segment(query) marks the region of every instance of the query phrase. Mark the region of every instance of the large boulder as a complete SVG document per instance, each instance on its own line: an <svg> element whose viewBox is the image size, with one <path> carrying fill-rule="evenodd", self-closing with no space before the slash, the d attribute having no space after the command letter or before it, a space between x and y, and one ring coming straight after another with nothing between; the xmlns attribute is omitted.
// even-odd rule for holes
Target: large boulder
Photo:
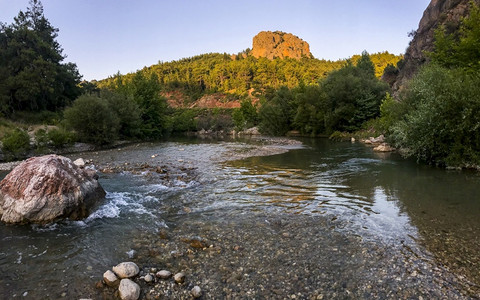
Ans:
<svg viewBox="0 0 480 300"><path fill-rule="evenodd" d="M77 220L87 217L97 202L105 197L105 192L98 182L98 177L94 171L89 169L82 169L76 165L68 158L56 155L48 155L27 159L11 171L0 183L0 220L7 223L47 223L66 218Z"/></svg>

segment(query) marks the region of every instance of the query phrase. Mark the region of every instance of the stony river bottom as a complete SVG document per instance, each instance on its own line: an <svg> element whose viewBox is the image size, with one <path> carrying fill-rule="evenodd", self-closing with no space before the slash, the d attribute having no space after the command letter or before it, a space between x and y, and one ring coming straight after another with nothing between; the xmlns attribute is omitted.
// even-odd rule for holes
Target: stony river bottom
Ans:
<svg viewBox="0 0 480 300"><path fill-rule="evenodd" d="M186 272L186 282L183 286L167 283L154 285L142 284L142 299L188 299L191 286L201 286L205 299L357 299L361 298L406 299L467 299L480 297L480 174L468 171L446 171L403 159L396 154L378 154L359 143L337 143L324 139L302 139L303 146L284 146L281 154L248 157L252 150L264 148L261 140L215 140L179 139L170 142L134 144L111 150L72 154L73 159L80 157L92 161L100 176L100 183L107 192L106 200L84 221L64 221L46 226L30 225L0 225L0 299L115 299L114 290L96 287L104 271L123 261L134 261L145 272L152 268Z"/></svg>

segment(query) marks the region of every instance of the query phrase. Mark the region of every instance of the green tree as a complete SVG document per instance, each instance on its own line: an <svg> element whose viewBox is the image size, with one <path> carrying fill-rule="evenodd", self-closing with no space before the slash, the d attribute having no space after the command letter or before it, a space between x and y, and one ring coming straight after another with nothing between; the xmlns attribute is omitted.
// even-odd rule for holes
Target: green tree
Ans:
<svg viewBox="0 0 480 300"><path fill-rule="evenodd" d="M54 111L64 107L79 95L80 90L77 86L81 77L78 72L76 65L71 63L61 63L64 59L63 50L57 41L58 29L53 27L45 17L42 4L37 0L30 0L30 6L25 12L21 11L11 25L0 24L0 109L7 115L16 110L38 111L47 109Z"/></svg>
<svg viewBox="0 0 480 300"><path fill-rule="evenodd" d="M292 127L292 121L295 109L293 100L294 98L292 91L286 87L282 87L268 96L263 102L260 107L259 113L260 121L260 131L267 134L276 135L285 135Z"/></svg>
<svg viewBox="0 0 480 300"><path fill-rule="evenodd" d="M480 165L480 91L478 87L480 83L480 75L467 72L461 69L448 69L433 63L423 68L410 84L403 101L408 107L407 113L396 123L391 127L392 137L397 147L405 149L404 153L408 156L414 156L419 160L438 165L457 166Z"/></svg>
<svg viewBox="0 0 480 300"><path fill-rule="evenodd" d="M447 33L444 26L439 27L435 32L434 36L435 40L434 45L434 51L428 54L432 60L432 62L448 68L463 68L467 70L476 71L480 68L480 7L472 1L471 3L470 14L462 20L460 28L457 32Z"/></svg>
<svg viewBox="0 0 480 300"><path fill-rule="evenodd" d="M127 96L127 95L114 92L105 89L100 91L100 98L105 99L112 113L116 115L119 121L119 136L123 138L134 138L140 136L141 118L141 111L138 105L134 100L132 96Z"/></svg>
<svg viewBox="0 0 480 300"><path fill-rule="evenodd" d="M255 106L250 99L246 99L240 103L241 107L233 111L232 116L235 126L238 130L242 130L248 128L254 127L254 126L258 125L258 116L256 104Z"/></svg>
<svg viewBox="0 0 480 300"><path fill-rule="evenodd" d="M119 123L119 119L115 113L111 110L107 101L95 95L83 95L74 101L73 105L65 110L64 115L66 123L77 132L78 138L82 141L101 145L113 143L118 137Z"/></svg>
<svg viewBox="0 0 480 300"><path fill-rule="evenodd" d="M382 82L376 78L373 66L368 55L365 51L356 67L350 62L345 65L342 69L332 72L325 80L321 82L321 89L326 95L328 111L325 112L325 125L327 133L331 133L334 131L354 131L360 129L362 124L368 120L377 117L380 112L379 108L382 100L388 90L388 85Z"/></svg>

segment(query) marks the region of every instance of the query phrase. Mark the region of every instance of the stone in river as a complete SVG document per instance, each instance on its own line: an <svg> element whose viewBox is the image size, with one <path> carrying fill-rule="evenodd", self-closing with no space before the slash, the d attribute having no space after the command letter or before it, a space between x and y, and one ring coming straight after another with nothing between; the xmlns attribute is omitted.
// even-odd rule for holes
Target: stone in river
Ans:
<svg viewBox="0 0 480 300"><path fill-rule="evenodd" d="M156 277L157 277L161 279L167 279L171 277L172 275L172 273L170 271L166 270L161 270L156 273Z"/></svg>
<svg viewBox="0 0 480 300"><path fill-rule="evenodd" d="M200 298L202 296L202 292L200 287L198 286L194 286L191 291L192 296L195 298Z"/></svg>
<svg viewBox="0 0 480 300"><path fill-rule="evenodd" d="M176 283L183 283L185 280L185 274L183 272L179 272L181 273L178 273L174 275L174 279Z"/></svg>
<svg viewBox="0 0 480 300"><path fill-rule="evenodd" d="M119 294L121 299L124 300L135 300L139 299L140 295L140 286L136 283L129 279L123 279L120 281L119 290Z"/></svg>
<svg viewBox="0 0 480 300"><path fill-rule="evenodd" d="M144 278L145 282L150 283L154 280L153 276L150 274L146 274Z"/></svg>
<svg viewBox="0 0 480 300"><path fill-rule="evenodd" d="M124 278L130 278L136 276L139 272L139 268L135 263L131 262L123 262L112 268L114 269L113 270L117 276L123 279Z"/></svg>
<svg viewBox="0 0 480 300"><path fill-rule="evenodd" d="M112 271L108 270L103 274L103 278L105 282L108 286L114 286L118 285L119 281L119 280L115 274Z"/></svg>
<svg viewBox="0 0 480 300"><path fill-rule="evenodd" d="M48 155L39 157L34 157L24 161L10 172L0 183L0 220L7 223L37 223L44 224L67 218L77 220L87 217L98 201L104 198L106 193L97 181L98 177L94 170L82 169L76 165L68 158L57 155Z"/></svg>

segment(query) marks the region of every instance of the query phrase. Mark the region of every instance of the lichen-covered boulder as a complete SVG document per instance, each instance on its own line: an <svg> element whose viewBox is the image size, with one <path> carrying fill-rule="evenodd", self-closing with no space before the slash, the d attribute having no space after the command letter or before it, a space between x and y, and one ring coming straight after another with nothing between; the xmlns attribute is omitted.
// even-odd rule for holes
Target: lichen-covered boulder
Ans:
<svg viewBox="0 0 480 300"><path fill-rule="evenodd" d="M56 155L48 155L27 159L11 171L0 183L0 220L7 223L39 223L43 224L66 218L77 220L87 217L97 202L105 197L105 192L98 182L98 177L94 170L82 169L74 164L69 158Z"/></svg>

